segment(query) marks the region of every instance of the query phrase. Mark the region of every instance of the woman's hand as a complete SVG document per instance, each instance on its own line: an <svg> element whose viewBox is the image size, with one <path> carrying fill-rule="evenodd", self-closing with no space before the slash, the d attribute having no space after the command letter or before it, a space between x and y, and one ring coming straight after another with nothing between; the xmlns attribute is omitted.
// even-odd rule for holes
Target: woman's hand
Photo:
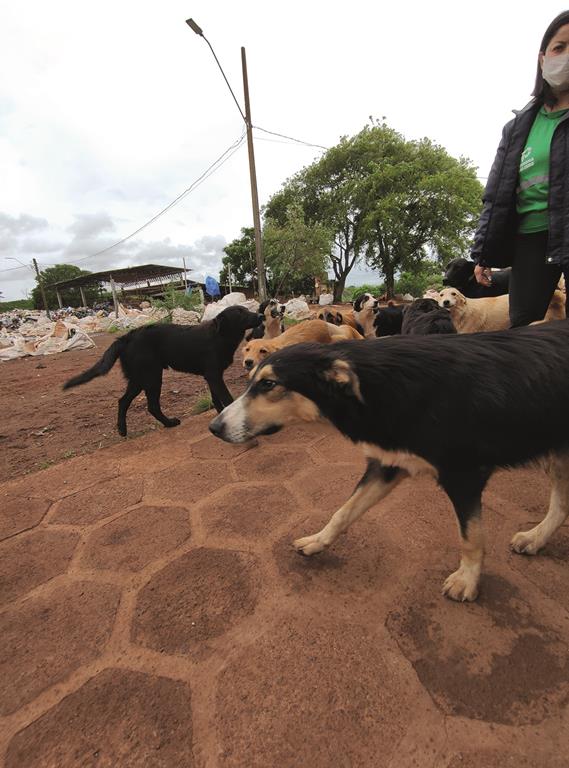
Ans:
<svg viewBox="0 0 569 768"><path fill-rule="evenodd" d="M474 275L478 283L487 287L491 287L491 272L490 268L481 266L482 265L476 265L474 269Z"/></svg>

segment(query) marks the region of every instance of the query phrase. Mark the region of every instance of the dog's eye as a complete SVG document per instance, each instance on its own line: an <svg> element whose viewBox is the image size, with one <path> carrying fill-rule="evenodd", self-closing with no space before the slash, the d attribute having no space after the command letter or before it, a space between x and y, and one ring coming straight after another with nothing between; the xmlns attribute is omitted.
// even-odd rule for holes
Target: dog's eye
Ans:
<svg viewBox="0 0 569 768"><path fill-rule="evenodd" d="M277 382L273 380L269 379L261 379L258 383L258 388L262 391L270 391L276 386Z"/></svg>

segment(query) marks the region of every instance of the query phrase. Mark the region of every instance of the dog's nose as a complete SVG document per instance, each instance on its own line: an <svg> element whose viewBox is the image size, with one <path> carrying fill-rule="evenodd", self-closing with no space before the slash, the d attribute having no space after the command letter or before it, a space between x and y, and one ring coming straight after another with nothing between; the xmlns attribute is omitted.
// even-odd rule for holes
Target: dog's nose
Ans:
<svg viewBox="0 0 569 768"><path fill-rule="evenodd" d="M450 301L447 299L446 298L443 302L443 306L445 307L449 307L450 305Z"/></svg>
<svg viewBox="0 0 569 768"><path fill-rule="evenodd" d="M210 432L216 437L220 437L223 427L220 419L217 417L210 422L209 427Z"/></svg>
<svg viewBox="0 0 569 768"><path fill-rule="evenodd" d="M251 370L253 368L254 362L254 361L250 359L246 359L245 361L244 359L244 366L247 370Z"/></svg>

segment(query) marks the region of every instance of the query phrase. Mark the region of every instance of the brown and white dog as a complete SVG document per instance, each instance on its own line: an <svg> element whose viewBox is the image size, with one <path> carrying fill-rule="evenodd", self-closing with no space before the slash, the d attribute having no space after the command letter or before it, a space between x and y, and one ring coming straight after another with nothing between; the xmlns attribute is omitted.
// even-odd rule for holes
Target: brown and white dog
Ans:
<svg viewBox="0 0 569 768"><path fill-rule="evenodd" d="M338 341L364 339L359 333L348 326L335 326L321 320L307 320L291 327L279 336L273 339L253 339L247 342L243 349L243 365L248 371L252 371L263 359L273 352L284 347L304 342L317 342L326 344Z"/></svg>
<svg viewBox="0 0 569 768"><path fill-rule="evenodd" d="M471 299L467 298L455 288L448 287L439 292L439 305L449 310L454 326L459 334L483 331L491 331L504 330L510 327L509 308L509 294L493 297ZM556 289L543 322L565 319L565 295Z"/></svg>

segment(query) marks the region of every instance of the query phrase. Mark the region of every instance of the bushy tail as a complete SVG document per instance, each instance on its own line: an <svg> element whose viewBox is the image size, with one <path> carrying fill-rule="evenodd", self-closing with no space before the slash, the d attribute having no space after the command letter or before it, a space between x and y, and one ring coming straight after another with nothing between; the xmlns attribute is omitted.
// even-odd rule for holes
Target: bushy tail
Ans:
<svg viewBox="0 0 569 768"><path fill-rule="evenodd" d="M123 347L124 343L122 339L117 339L105 352L100 360L94 366L82 373L68 380L63 386L64 390L87 382L99 376L107 374L111 369L119 357Z"/></svg>

